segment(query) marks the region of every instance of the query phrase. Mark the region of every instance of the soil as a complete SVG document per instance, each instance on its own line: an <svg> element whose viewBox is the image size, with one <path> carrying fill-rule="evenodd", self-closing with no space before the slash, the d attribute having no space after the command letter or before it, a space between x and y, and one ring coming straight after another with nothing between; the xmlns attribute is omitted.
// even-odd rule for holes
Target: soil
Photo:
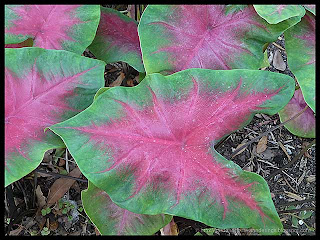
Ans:
<svg viewBox="0 0 320 240"><path fill-rule="evenodd" d="M285 127L281 127L267 134L267 149L261 153L257 153L257 144L259 140L247 146L244 150L231 159L232 152L242 143L247 142L281 123L278 114L271 116L260 114L256 114L249 125L229 135L216 149L224 157L233 161L245 170L257 173L266 179L275 205L285 230L281 235L315 235L315 200L316 186L315 143L310 147L294 164L268 180L269 175L294 160L299 154L314 139L301 138L290 133ZM81 212L81 191L87 189L87 182L76 181L62 198L73 204L78 211L71 210L66 213L60 212L58 204L52 205L50 213L44 216L40 213L39 203L35 195L35 190L39 185L44 198L48 196L49 190L58 177L34 171L28 175L5 188L5 235L16 235L100 235L97 230L83 210ZM180 217L174 216L174 221L177 225L179 235L193 235L197 234L204 235L258 235L254 230L242 229L214 229L202 223ZM65 150L60 153L58 148L47 152L43 161L37 169L48 172L57 173L63 173L67 169L70 173L77 165L71 155L67 154L68 160L66 165ZM124 73L125 77L120 86L134 86L138 84L138 72L127 64L120 62L106 65L105 78L105 86L110 86L118 77L120 73ZM299 221L299 209L306 209L312 213L308 218ZM286 71L279 71L271 64L266 70L293 76L287 65ZM271 52L278 50L277 46L270 44L267 49L269 58ZM275 42L284 49L284 37ZM87 49L83 56L95 58ZM280 50L285 63L286 59L285 51ZM78 179L86 179L83 175ZM154 235L161 235L159 231ZM293 210L287 210L290 206Z"/></svg>

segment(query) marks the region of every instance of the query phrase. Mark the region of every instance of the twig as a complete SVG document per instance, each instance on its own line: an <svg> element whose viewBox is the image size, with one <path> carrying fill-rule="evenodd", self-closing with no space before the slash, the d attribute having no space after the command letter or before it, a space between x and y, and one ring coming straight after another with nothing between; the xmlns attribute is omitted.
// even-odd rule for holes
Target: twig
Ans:
<svg viewBox="0 0 320 240"><path fill-rule="evenodd" d="M276 205L276 208L281 207L293 205L296 205L309 202L315 201L315 198L310 198L312 199L307 199L298 201L294 201L286 203Z"/></svg>
<svg viewBox="0 0 320 240"><path fill-rule="evenodd" d="M285 165L279 169L274 172L266 178L266 180L270 180L271 179L283 170L291 166L292 165L301 158L302 155L315 143L315 139L302 150L301 151L293 160L289 162Z"/></svg>
<svg viewBox="0 0 320 240"><path fill-rule="evenodd" d="M285 51L285 49L276 43L274 41L272 44L277 47L283 51Z"/></svg>
<svg viewBox="0 0 320 240"><path fill-rule="evenodd" d="M277 211L279 215L280 214L284 214L288 213L299 212L307 210L313 210L314 212L315 208L316 207L307 207L305 208L297 209L293 209L287 210Z"/></svg>
<svg viewBox="0 0 320 240"><path fill-rule="evenodd" d="M292 120L293 120L301 115L308 107L308 104L304 109L289 119L284 122L283 122L277 126L274 127L258 136L254 138L242 146L240 147L232 153L230 157L232 158L234 156L244 148L246 147L257 140L261 138L261 137L269 134L269 132L271 132L281 127L287 123L288 122Z"/></svg>
<svg viewBox="0 0 320 240"><path fill-rule="evenodd" d="M57 177L67 178L72 179L83 182L88 182L88 180L87 179L83 179L71 176L61 174L50 172L49 172L42 170L35 169L34 171L41 173L47 174L50 175Z"/></svg>

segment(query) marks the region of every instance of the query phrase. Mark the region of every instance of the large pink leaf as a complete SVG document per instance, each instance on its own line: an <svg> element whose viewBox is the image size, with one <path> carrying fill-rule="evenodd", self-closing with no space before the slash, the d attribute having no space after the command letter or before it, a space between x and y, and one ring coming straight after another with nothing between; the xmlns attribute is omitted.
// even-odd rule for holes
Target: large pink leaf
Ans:
<svg viewBox="0 0 320 240"><path fill-rule="evenodd" d="M32 38L34 41L34 47L39 47L47 49L51 49L66 50L81 54L93 40L99 22L100 14L100 10L99 5L14 5L5 5L5 44L14 44L22 42L28 38Z"/></svg>
<svg viewBox="0 0 320 240"><path fill-rule="evenodd" d="M257 14L252 6L242 6L236 8L232 6L220 5L149 5L145 10L140 21L138 28L144 65L147 73L155 73L170 74L184 69L193 68L218 69L258 69L263 61L263 48L264 44L274 41L285 30L300 21L301 17L294 17L275 25L269 24Z"/></svg>
<svg viewBox="0 0 320 240"><path fill-rule="evenodd" d="M213 149L213 145L225 136L248 123L256 112L274 114L287 104L294 92L294 80L288 76L265 71L251 70L223 70L189 69L165 77L159 74L148 75L139 85L133 88L114 87L100 94L90 107L73 118L49 127L63 139L82 172L94 185L107 192L112 200L121 207L133 212L144 214L154 214L165 213L194 219L215 227L227 228L232 227L281 228L281 224L272 202L266 182L256 174L242 171L240 167L222 157Z"/></svg>
<svg viewBox="0 0 320 240"><path fill-rule="evenodd" d="M68 119L87 107L92 103L95 92L104 84L103 72L105 64L101 61L82 57L67 51L47 50L33 47L31 48L13 48L5 49L5 186L19 179L27 174L37 167L41 161L45 151L52 148L64 147L64 145L58 137L51 132L45 133L44 129L49 126L58 122Z"/></svg>

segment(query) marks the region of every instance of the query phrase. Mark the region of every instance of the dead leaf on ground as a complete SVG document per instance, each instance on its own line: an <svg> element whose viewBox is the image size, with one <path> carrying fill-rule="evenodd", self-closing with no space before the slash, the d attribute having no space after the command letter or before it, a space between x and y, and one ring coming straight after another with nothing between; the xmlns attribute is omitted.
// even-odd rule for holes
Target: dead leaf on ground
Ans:
<svg viewBox="0 0 320 240"><path fill-rule="evenodd" d="M258 154L264 152L267 148L267 143L268 139L267 136L263 136L259 141L257 145L257 147L256 151Z"/></svg>
<svg viewBox="0 0 320 240"><path fill-rule="evenodd" d="M40 185L38 185L35 192L37 198L37 202L40 210L41 208L42 210L43 205L44 207L46 203L46 198L43 194L41 190Z"/></svg>
<svg viewBox="0 0 320 240"><path fill-rule="evenodd" d="M298 201L301 201L305 199L306 198L301 197L298 195L294 193L286 191L284 191L287 195L289 197Z"/></svg>
<svg viewBox="0 0 320 240"><path fill-rule="evenodd" d="M247 149L247 145L246 147L242 149L237 153L233 156L231 157L233 158L239 154L240 154ZM241 147L246 144L246 142L242 142L244 143L239 144L234 151L235 151Z"/></svg>
<svg viewBox="0 0 320 240"><path fill-rule="evenodd" d="M277 70L284 71L286 69L286 65L279 50L276 50L273 58L273 65Z"/></svg>
<svg viewBox="0 0 320 240"><path fill-rule="evenodd" d="M15 236L19 235L19 233L25 228L21 225L18 225L20 226L16 229L9 232L9 236Z"/></svg>
<svg viewBox="0 0 320 240"><path fill-rule="evenodd" d="M49 191L47 202L47 206L45 207L48 207L52 206L56 202L67 192L76 180L65 178L59 178L54 182ZM79 178L81 174L81 173L78 167L77 167L71 171L68 175L69 176L71 176Z"/></svg>
<svg viewBox="0 0 320 240"><path fill-rule="evenodd" d="M313 157L309 154L308 149L306 152L305 150L304 156L308 158L312 158ZM308 147L306 146L310 143L308 142L303 142L302 145L303 150L305 147Z"/></svg>
<svg viewBox="0 0 320 240"><path fill-rule="evenodd" d="M122 72L120 72L120 73L116 80L110 84L110 87L120 86L122 82L125 78L125 74Z"/></svg>
<svg viewBox="0 0 320 240"><path fill-rule="evenodd" d="M160 229L161 235L178 235L179 231L176 222L175 224L173 217L172 220L167 225Z"/></svg>

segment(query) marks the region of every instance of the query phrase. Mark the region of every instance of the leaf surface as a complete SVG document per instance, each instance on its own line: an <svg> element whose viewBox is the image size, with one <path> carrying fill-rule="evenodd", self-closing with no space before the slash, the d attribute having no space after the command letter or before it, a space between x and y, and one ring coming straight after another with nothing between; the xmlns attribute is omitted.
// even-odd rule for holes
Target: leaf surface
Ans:
<svg viewBox="0 0 320 240"><path fill-rule="evenodd" d="M312 110L308 106L307 110L298 117L295 119L285 124L285 126L291 133L300 137L313 138L315 138L315 116ZM303 110L307 105L304 99L302 94L301 89L297 89L293 97L290 101L283 109L279 111L279 114L281 122L283 122L287 120L295 115L299 112Z"/></svg>
<svg viewBox="0 0 320 240"><path fill-rule="evenodd" d="M112 201L106 192L102 190L95 186L89 181L88 185L88 189L81 192L81 197L85 211L91 220L97 227L102 235L151 235L170 222L173 216L163 214L153 215L136 214L125 209L121 208L114 203Z"/></svg>
<svg viewBox="0 0 320 240"><path fill-rule="evenodd" d="M265 5L259 4L257 5L253 5L257 13L270 24L276 24L290 18L300 16L300 17L304 16L305 12L305 8L300 5L279 5L281 4L273 5Z"/></svg>
<svg viewBox="0 0 320 240"><path fill-rule="evenodd" d="M305 9L309 11L315 15L316 15L316 5L303 5Z"/></svg>
<svg viewBox="0 0 320 240"><path fill-rule="evenodd" d="M263 64L263 48L265 44L274 41L288 28L300 21L301 17L292 18L284 21L276 25L270 25L258 15L252 6L239 6L237 7L226 5L149 5L145 10L140 21L138 28L144 64L147 74L154 73L159 73L166 75L182 70L190 68L221 69L225 70L234 69L257 69Z"/></svg>
<svg viewBox="0 0 320 240"><path fill-rule="evenodd" d="M99 59L103 60L107 63L122 61L127 63L140 72L145 72L142 60L140 45L137 27L137 22L114 9L101 7L101 17L96 36L95 37L92 43L89 47L90 51Z"/></svg>
<svg viewBox="0 0 320 240"><path fill-rule="evenodd" d="M104 83L104 68L105 64L101 61L82 57L70 52L62 50L49 50L33 48L9 48L5 49L5 184L6 186L29 173L37 167L43 158L45 151L54 148L60 148L65 147L61 139L50 131L45 133L44 129L51 125L67 119L75 115L86 108L92 103L94 94Z"/></svg>
<svg viewBox="0 0 320 240"><path fill-rule="evenodd" d="M211 226L222 228L243 227L263 228L268 230L282 227L271 198L267 183L259 175L241 170L239 166L226 159L213 149L214 144L227 135L250 122L256 112L275 114L288 103L294 91L294 80L289 76L265 71L253 70L229 70L188 69L166 77L160 74L147 75L138 86L132 88L112 87L98 96L90 107L73 118L49 127L62 138L83 173L94 185L107 192L112 200L119 206L133 212L144 214L155 214L166 213L200 221Z"/></svg>
<svg viewBox="0 0 320 240"><path fill-rule="evenodd" d="M285 45L287 56L288 65L290 69L297 79L303 94L305 101L311 109L315 112L315 22L315 16L308 12L302 19L301 22L289 29L284 33L285 41L286 39Z"/></svg>
<svg viewBox="0 0 320 240"><path fill-rule="evenodd" d="M98 26L100 15L100 10L99 5L5 5L5 44L13 44L20 43L29 38L32 38L34 42L34 47L39 47L49 49L66 50L80 54L88 47L94 38Z"/></svg>

